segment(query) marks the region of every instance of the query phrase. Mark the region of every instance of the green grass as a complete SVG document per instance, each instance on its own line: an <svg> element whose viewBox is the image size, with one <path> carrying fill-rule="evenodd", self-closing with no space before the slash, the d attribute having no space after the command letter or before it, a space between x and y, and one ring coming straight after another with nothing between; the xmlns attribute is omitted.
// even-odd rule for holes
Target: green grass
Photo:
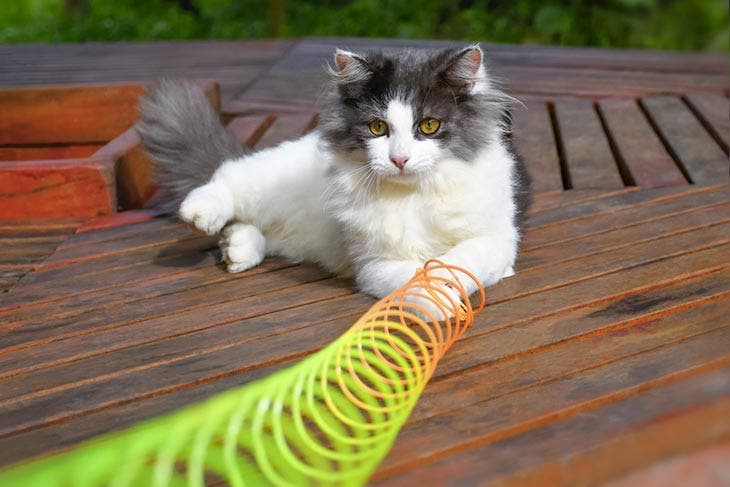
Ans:
<svg viewBox="0 0 730 487"><path fill-rule="evenodd" d="M319 1L269 0L191 0L199 15L183 10L175 0L77 0L78 8L64 8L64 0L8 0L0 12L0 42L68 42L141 40L244 38L319 36L345 36L472 40L499 42L666 49L727 51L730 28L727 0L551 0L437 0L429 1L405 0L327 0ZM283 4L283 13L274 7Z"/></svg>

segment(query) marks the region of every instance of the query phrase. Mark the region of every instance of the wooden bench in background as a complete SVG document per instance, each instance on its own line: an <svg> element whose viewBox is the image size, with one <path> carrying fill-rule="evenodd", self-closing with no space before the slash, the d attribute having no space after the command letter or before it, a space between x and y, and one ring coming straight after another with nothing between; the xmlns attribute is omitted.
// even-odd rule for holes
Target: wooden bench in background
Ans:
<svg viewBox="0 0 730 487"><path fill-rule="evenodd" d="M516 275L489 289L489 306L441 364L391 453L373 478L376 485L497 482L507 485L593 485L614 479L617 486L668 478L679 485L727 478L730 447L730 224L728 60L714 55L517 46L484 45L493 74L525 105L513 111L513 138L535 181L535 195ZM165 75L218 80L223 118L237 138L252 148L263 148L311 130L317 123L317 100L324 80L321 68L337 45L355 50L369 46L440 46L446 43L352 39L306 39L302 41L0 46L0 86L84 82L119 91L125 107L106 135L74 140L69 148L45 147L51 139L27 141L28 133L0 129L0 153L15 160L58 155L85 159L111 145L102 178L109 194L123 195L100 211L49 220L0 221L0 350L0 465L55 451L101 433L121 428L288 366L337 337L373 302L352 286L314 267L271 258L252 271L229 276L220 265L214 239L201 236L153 209L140 209L151 192L143 155L135 156L134 171L119 170L120 147L130 147L133 102L143 80ZM43 115L62 129L68 128L60 112ZM0 111L0 128L19 126ZM0 163L1 173L29 163Z"/></svg>

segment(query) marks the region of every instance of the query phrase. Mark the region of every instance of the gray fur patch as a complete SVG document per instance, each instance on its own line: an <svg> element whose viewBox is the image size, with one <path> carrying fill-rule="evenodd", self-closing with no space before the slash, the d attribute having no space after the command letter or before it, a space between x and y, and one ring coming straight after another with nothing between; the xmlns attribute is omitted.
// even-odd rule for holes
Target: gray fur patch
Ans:
<svg viewBox="0 0 730 487"><path fill-rule="evenodd" d="M240 143L226 131L202 90L192 83L172 80L161 80L149 90L139 104L141 119L137 127L137 131L147 152L153 160L155 182L159 185L165 206L175 210L191 190L207 182L221 163L225 160L244 156L244 150Z"/></svg>
<svg viewBox="0 0 730 487"><path fill-rule="evenodd" d="M475 94L469 92L475 80L471 77L476 70L470 48L450 48L437 51L417 50L383 51L352 55L344 73L332 68L332 87L324 98L320 126L323 136L334 148L344 151L353 151L364 148L371 136L367 124L375 118L382 118L390 100L398 98L413 106L416 121L431 116L442 121L442 128L432 137L456 156L468 161L482 148L491 133L502 125L502 116L507 108L506 101L509 97L496 90ZM416 137L427 137L416 132Z"/></svg>

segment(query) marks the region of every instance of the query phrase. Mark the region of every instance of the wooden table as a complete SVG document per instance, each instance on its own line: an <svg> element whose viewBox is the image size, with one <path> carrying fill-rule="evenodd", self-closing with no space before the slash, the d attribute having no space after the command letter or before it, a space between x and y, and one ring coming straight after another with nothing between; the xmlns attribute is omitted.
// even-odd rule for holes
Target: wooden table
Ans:
<svg viewBox="0 0 730 487"><path fill-rule="evenodd" d="M719 485L730 478L730 190L728 183L728 63L724 57L711 55L483 44L492 72L526 106L514 112L514 138L535 180L535 197L516 274L488 290L489 306L441 364L392 451L373 478L375 485L472 484L594 485L612 480L613 485ZM134 210L102 217L0 222L0 356L0 465L59 450L101 433L116 430L258 378L297 361L338 337L373 301L346 282L309 265L272 258L256 269L235 276L224 272L215 243L154 210ZM0 46L0 85L133 81L167 75L217 79L221 85L224 117L241 141L259 149L313 128L323 79L321 67L337 45L355 50L371 46L441 46L447 43L351 39L284 41Z"/></svg>

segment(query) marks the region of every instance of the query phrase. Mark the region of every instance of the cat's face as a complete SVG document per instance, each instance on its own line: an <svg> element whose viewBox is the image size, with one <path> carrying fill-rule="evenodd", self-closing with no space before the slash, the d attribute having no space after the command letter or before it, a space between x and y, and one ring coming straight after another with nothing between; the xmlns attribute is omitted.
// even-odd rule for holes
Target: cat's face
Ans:
<svg viewBox="0 0 730 487"><path fill-rule="evenodd" d="M498 121L500 106L493 98L482 62L482 52L477 46L464 49L448 49L437 52L407 51L390 54L382 52L360 55L338 50L335 55L335 66L331 71L336 86L325 101L320 127L324 137L333 148L347 154L347 158L366 166L380 178L403 184L415 183L432 173L441 161L451 157L469 161L486 142L490 131Z"/></svg>

